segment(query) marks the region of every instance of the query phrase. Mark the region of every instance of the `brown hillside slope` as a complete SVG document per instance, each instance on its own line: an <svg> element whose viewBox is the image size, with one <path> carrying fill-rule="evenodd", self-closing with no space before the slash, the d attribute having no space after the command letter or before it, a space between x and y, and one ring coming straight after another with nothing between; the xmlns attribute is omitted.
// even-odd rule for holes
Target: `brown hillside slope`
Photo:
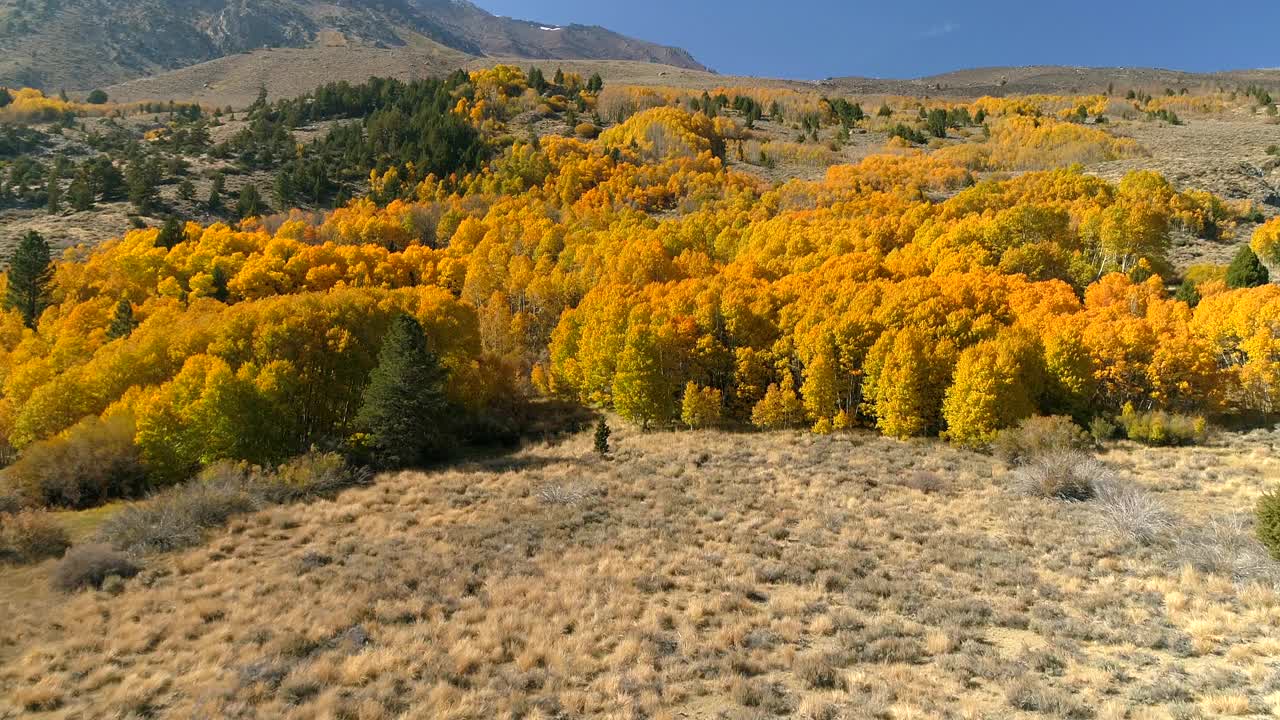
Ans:
<svg viewBox="0 0 1280 720"><path fill-rule="evenodd" d="M683 433L642 435L622 428L611 461L595 457L589 436L439 473L386 476L376 485L311 505L275 508L237 520L202 548L157 559L118 593L77 594L50 611L42 589L0 595L7 621L0 629L0 717L700 718L1137 718L1265 716L1280 709L1280 674L1276 670L1280 595L1273 578L1246 569L1248 537L1224 516L1250 505L1277 468L1276 433L1254 433L1193 450L1117 448L1105 456L1118 473L1174 513L1169 534L1146 546L1117 531L1100 501L1073 503L1019 496L991 458L928 442L905 443L863 435ZM28 572L14 582L40 583Z"/></svg>

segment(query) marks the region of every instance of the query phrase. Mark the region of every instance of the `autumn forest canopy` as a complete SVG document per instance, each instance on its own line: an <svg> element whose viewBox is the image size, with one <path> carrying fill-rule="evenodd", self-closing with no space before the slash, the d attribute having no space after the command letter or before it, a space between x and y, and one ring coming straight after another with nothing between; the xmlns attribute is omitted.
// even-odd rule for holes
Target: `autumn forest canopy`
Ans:
<svg viewBox="0 0 1280 720"><path fill-rule="evenodd" d="M249 128L215 150L275 174L274 211L207 225L175 222L43 259L40 237L24 239L7 277L0 326L0 433L19 459L4 481L33 504L83 506L191 477L199 468L227 458L271 465L318 446L399 464L428 462L461 445L517 437L526 404L548 397L610 410L643 427L809 428L820 434L867 426L894 437L935 436L976 448L1033 414L1143 424L1143 436L1160 441L1164 424L1280 411L1280 287L1266 283L1262 259L1280 261L1280 222L1263 223L1252 237L1251 265L1175 270L1168 255L1174 232L1222 239L1257 218L1257 208L1174 186L1153 171L1134 172L1114 183L1089 175L1081 163L1137 155L1141 147L1104 129L1117 98L1025 97L948 104L896 99L880 108L785 91L730 89L718 94L606 87L596 78L542 75L501 66L439 80L326 86L302 98L254 105ZM727 165L825 152L816 131L834 127L845 136L873 127L893 137L882 153L828 169L822 179L775 182ZM88 445L135 458L130 482L67 487L22 464ZM433 426L431 442L390 460L388 438L404 432L390 406ZM526 111L569 115L572 133L537 136L508 122ZM795 125L797 143L757 142L750 126L765 116ZM296 127L327 122L330 130L306 144L293 139ZM1142 112L1166 111L1191 99L1144 99ZM439 393L405 400L394 388L426 385ZM304 201L333 211L286 210Z"/></svg>

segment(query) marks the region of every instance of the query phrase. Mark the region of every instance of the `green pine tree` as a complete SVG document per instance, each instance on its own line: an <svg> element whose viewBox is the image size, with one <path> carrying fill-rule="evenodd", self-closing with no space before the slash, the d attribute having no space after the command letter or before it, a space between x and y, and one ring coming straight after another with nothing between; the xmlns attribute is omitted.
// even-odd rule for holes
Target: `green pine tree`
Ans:
<svg viewBox="0 0 1280 720"><path fill-rule="evenodd" d="M83 175L79 175L74 179L69 188L68 193L68 199L73 209L77 211L85 211L93 208L95 198L91 187L88 181Z"/></svg>
<svg viewBox="0 0 1280 720"><path fill-rule="evenodd" d="M174 215L167 216L167 218L158 235L156 243L157 247L162 247L166 249L171 249L184 240L184 230L183 223Z"/></svg>
<svg viewBox="0 0 1280 720"><path fill-rule="evenodd" d="M186 202L190 202L194 200L195 196L195 188L189 179L184 178L180 183L178 187L177 194L179 198Z"/></svg>
<svg viewBox="0 0 1280 720"><path fill-rule="evenodd" d="M1228 268L1226 275L1226 284L1232 288L1244 288L1257 287L1269 282L1269 272L1250 247L1246 245L1242 247L1235 256Z"/></svg>
<svg viewBox="0 0 1280 720"><path fill-rule="evenodd" d="M261 215L265 207L260 193L255 185L250 184L243 187L240 192L237 204L237 212L240 218L243 219Z"/></svg>
<svg viewBox="0 0 1280 720"><path fill-rule="evenodd" d="M138 325L134 315L132 304L126 299L121 298L113 315L107 334L109 338L114 339L128 337Z"/></svg>
<svg viewBox="0 0 1280 720"><path fill-rule="evenodd" d="M61 180L61 172L60 163L56 162L51 164L47 184L47 210L49 214L58 214L61 210L61 204L62 194L60 182Z"/></svg>
<svg viewBox="0 0 1280 720"><path fill-rule="evenodd" d="M222 174L218 172L213 178L209 195L206 201L208 209L215 212L221 210L223 206L222 194L224 190L225 180Z"/></svg>
<svg viewBox="0 0 1280 720"><path fill-rule="evenodd" d="M394 319L383 341L378 361L363 396L363 402L356 419L356 425L369 436L374 465L388 469L416 467L442 456L449 446L448 421L451 411L444 394L447 371L428 347L421 325L412 316L400 315Z"/></svg>
<svg viewBox="0 0 1280 720"><path fill-rule="evenodd" d="M8 286L5 301L6 306L20 313L27 327L33 328L48 303L48 288L52 274L51 252L47 241L35 230L26 233L9 259Z"/></svg>
<svg viewBox="0 0 1280 720"><path fill-rule="evenodd" d="M594 442L594 446L595 450L599 455L604 456L608 454L610 449L609 442L612 433L604 417L601 417L595 429Z"/></svg>

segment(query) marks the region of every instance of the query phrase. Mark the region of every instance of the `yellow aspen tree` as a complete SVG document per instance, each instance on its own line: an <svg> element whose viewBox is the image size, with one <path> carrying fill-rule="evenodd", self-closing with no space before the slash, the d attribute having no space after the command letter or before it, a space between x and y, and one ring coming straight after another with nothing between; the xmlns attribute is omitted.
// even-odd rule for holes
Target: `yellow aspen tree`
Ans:
<svg viewBox="0 0 1280 720"><path fill-rule="evenodd" d="M887 435L900 438L926 435L937 430L940 424L943 393L950 373L953 351L949 341L935 342L923 329L908 327L895 333L875 383L874 408L878 428Z"/></svg>
<svg viewBox="0 0 1280 720"><path fill-rule="evenodd" d="M836 385L835 363L827 349L816 354L805 369L804 375L805 379L801 389L805 409L810 420L816 423L826 420L829 424L838 411L838 391Z"/></svg>
<svg viewBox="0 0 1280 720"><path fill-rule="evenodd" d="M699 387L695 382L689 381L685 388L682 401L681 416L681 421L691 429L702 429L716 426L720 422L722 413L722 394L719 389L707 387Z"/></svg>
<svg viewBox="0 0 1280 720"><path fill-rule="evenodd" d="M955 444L970 446L982 446L993 440L998 432L1035 413L1038 408L1037 401L1043 390L1043 362L1038 342L1030 333L1014 330L1002 333L994 339L978 343L962 352L957 363L953 382L944 399L943 416L947 428L945 436Z"/></svg>
<svg viewBox="0 0 1280 720"><path fill-rule="evenodd" d="M652 332L646 325L634 325L628 331L624 348L619 359L612 387L613 406L623 418L639 424L646 430L655 423L665 423L671 416L672 396L659 359L657 345Z"/></svg>
<svg viewBox="0 0 1280 720"><path fill-rule="evenodd" d="M754 425L762 429L776 430L795 426L803 419L804 407L795 391L793 383L788 379L781 383L770 384L763 397L753 408L751 420Z"/></svg>

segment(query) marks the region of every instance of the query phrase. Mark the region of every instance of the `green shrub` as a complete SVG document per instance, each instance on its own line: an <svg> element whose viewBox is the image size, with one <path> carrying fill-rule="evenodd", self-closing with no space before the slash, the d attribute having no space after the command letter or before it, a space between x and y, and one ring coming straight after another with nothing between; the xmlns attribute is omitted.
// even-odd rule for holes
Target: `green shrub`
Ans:
<svg viewBox="0 0 1280 720"><path fill-rule="evenodd" d="M279 466L274 473L258 474L252 489L259 498L272 503L287 503L330 495L342 489L356 485L368 484L373 477L367 469L351 467L342 456L335 453L322 453L312 452L293 459Z"/></svg>
<svg viewBox="0 0 1280 720"><path fill-rule="evenodd" d="M133 438L135 433L132 419L126 416L117 416L107 420L90 417L73 426L66 435L35 443L26 449L15 463L3 472L8 484L37 504L55 507L82 508L93 506L113 498L137 496L146 488L146 473Z"/></svg>
<svg viewBox="0 0 1280 720"><path fill-rule="evenodd" d="M1090 422L1089 429L1089 434L1098 445L1113 438L1117 429L1115 424L1102 417L1096 417Z"/></svg>
<svg viewBox="0 0 1280 720"><path fill-rule="evenodd" d="M1069 450L1081 450L1092 446L1091 438L1071 418L1063 416L1033 416L1025 419L1015 427L1001 431L992 444L993 452L1001 459L1010 464L1024 464L1043 454Z"/></svg>
<svg viewBox="0 0 1280 720"><path fill-rule="evenodd" d="M1275 559L1280 560L1280 489L1275 489L1265 494L1260 499L1256 510L1257 534L1259 539Z"/></svg>
<svg viewBox="0 0 1280 720"><path fill-rule="evenodd" d="M53 587L64 592L71 592L85 588L101 588L109 578L129 578L137 574L140 568L132 559L104 544L91 544L77 547L70 550L54 569L51 580Z"/></svg>
<svg viewBox="0 0 1280 720"><path fill-rule="evenodd" d="M0 560L18 563L34 563L50 557L58 557L72 544L65 529L49 512L28 510L16 513L0 515Z"/></svg>
<svg viewBox="0 0 1280 720"><path fill-rule="evenodd" d="M1169 413L1162 411L1138 412L1130 405L1125 407L1119 419L1120 426L1130 440L1153 446L1176 446L1201 443L1207 436L1208 430L1206 418Z"/></svg>

